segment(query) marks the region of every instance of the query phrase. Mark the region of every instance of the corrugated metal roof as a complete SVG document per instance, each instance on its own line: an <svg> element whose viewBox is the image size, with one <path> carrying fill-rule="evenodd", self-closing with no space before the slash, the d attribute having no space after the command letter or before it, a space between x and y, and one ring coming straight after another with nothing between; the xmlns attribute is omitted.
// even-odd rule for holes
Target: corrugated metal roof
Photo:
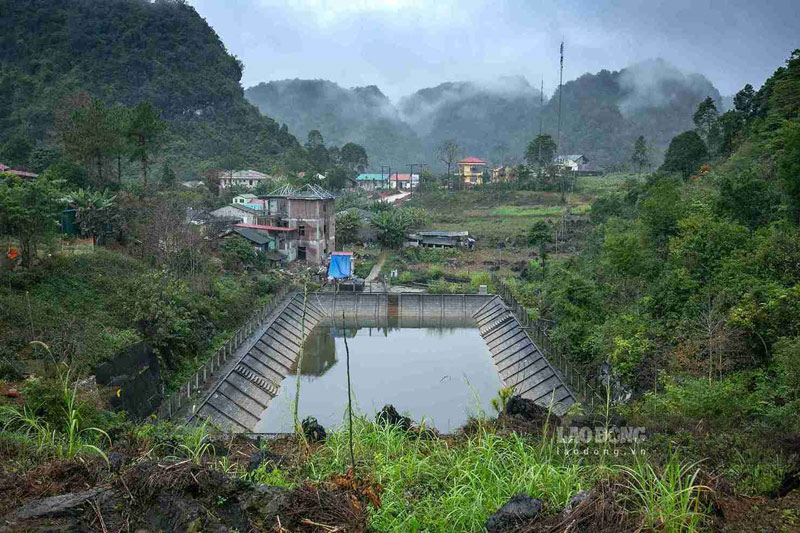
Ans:
<svg viewBox="0 0 800 533"><path fill-rule="evenodd" d="M417 231L416 234L422 236L432 236L455 237L465 237L469 236L469 231L452 231L430 230L425 231Z"/></svg>
<svg viewBox="0 0 800 533"><path fill-rule="evenodd" d="M233 231L246 239L259 245L262 245L276 240L274 238L263 232L253 229L245 227L239 227L238 225L234 227Z"/></svg>
<svg viewBox="0 0 800 533"><path fill-rule="evenodd" d="M256 230L271 231L287 232L294 231L294 228L280 227L267 225L251 224L237 224L233 227L243 228L247 228Z"/></svg>

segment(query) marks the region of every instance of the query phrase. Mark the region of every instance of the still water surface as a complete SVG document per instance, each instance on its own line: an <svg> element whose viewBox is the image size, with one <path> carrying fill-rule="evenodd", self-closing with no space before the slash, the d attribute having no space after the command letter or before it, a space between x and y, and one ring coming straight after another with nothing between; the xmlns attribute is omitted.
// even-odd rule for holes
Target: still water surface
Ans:
<svg viewBox="0 0 800 533"><path fill-rule="evenodd" d="M351 360L351 378L354 395L354 411L372 416L386 404L393 404L398 411L418 422L425 418L426 424L444 432L453 432L480 409L487 413L491 413L491 400L502 386L484 342L476 328L358 329L340 329L319 325L310 335L306 343L301 373L300 418L312 415L327 428L341 425L346 411L347 391L344 337L347 333ZM290 432L292 428L295 376L291 373L281 384L279 395L273 400L256 428L257 432Z"/></svg>

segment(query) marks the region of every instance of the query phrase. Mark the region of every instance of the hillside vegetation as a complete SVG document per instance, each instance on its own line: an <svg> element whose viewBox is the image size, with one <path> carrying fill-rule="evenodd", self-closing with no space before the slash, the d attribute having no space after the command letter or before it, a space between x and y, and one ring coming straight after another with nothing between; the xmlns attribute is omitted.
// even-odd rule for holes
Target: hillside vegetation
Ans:
<svg viewBox="0 0 800 533"><path fill-rule="evenodd" d="M165 160L185 176L210 168L253 167L268 170L282 162L298 170L304 168L305 156L296 139L272 119L262 116L244 98L241 86L242 64L228 53L217 35L188 3L169 0L85 0L21 2L2 0L0 4L4 29L0 37L0 162L41 171L59 157L53 131L57 111L66 107L68 98L83 92L110 105L118 103L131 107L143 101L149 102L171 124L164 150Z"/></svg>

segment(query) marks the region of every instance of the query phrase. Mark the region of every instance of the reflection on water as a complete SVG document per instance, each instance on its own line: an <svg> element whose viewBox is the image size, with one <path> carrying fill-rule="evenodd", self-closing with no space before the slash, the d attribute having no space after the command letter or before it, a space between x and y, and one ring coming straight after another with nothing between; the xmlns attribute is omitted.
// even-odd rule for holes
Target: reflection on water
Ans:
<svg viewBox="0 0 800 533"><path fill-rule="evenodd" d="M355 404L358 411L371 417L384 405L390 403L416 421L425 418L426 423L444 432L454 431L480 409L487 413L491 410L490 402L501 386L487 349L476 328L427 328L411 329L339 328L320 326L313 330L307 339L301 370L300 417L315 416L326 428L342 424L347 400L344 338L346 334L351 356L351 376ZM281 385L279 396L274 399L255 429L260 432L289 432L292 428L292 405L295 392L295 377L290 374Z"/></svg>

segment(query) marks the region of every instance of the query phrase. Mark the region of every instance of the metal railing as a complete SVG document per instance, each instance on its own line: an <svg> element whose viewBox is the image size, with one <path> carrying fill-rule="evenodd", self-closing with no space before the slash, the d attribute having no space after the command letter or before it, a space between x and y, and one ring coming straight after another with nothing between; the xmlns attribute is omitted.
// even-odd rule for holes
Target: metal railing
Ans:
<svg viewBox="0 0 800 533"><path fill-rule="evenodd" d="M550 338L542 320L531 320L525 307L518 302L512 291L496 274L492 273L491 282L496 289L496 293L502 298L532 341L543 353L551 364L556 366L573 392L577 394L584 403L590 405L592 409L598 401L602 404L602 397L588 384L579 371L575 369L573 364Z"/></svg>
<svg viewBox="0 0 800 533"><path fill-rule="evenodd" d="M186 403L199 394L206 384L214 378L214 373L224 366L238 349L256 330L260 328L272 313L283 301L292 288L284 285L275 295L272 300L254 312L244 325L235 331L229 340L222 345L179 389L163 400L157 412L157 416L161 418L172 418Z"/></svg>

